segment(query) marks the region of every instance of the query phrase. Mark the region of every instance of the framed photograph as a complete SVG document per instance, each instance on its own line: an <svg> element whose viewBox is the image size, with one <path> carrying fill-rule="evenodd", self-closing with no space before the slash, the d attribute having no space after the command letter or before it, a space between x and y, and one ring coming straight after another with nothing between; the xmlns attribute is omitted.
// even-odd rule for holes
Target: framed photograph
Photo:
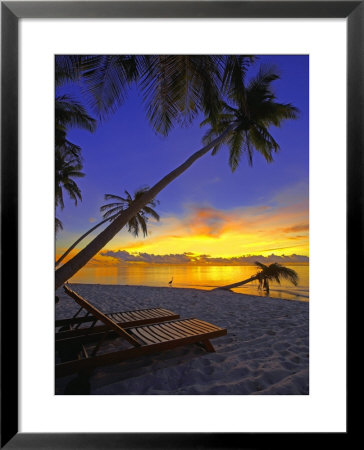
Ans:
<svg viewBox="0 0 364 450"><path fill-rule="evenodd" d="M363 156L363 2L336 1L317 2L119 1L111 2L1 2L2 146L1 446L7 448L164 448L231 448L256 446L283 433L308 439L312 433L334 433L347 438L347 302L360 273L352 255L362 248Z"/></svg>

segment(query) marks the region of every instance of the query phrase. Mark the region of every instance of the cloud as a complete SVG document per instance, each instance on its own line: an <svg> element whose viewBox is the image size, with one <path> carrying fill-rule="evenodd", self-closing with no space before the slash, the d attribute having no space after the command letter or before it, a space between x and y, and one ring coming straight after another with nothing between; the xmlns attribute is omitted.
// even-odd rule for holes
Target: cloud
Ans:
<svg viewBox="0 0 364 450"><path fill-rule="evenodd" d="M190 214L186 217L184 221L188 231L198 235L203 235L207 236L218 237L226 226L229 221L229 219L226 213L211 207L205 207L191 206L191 210Z"/></svg>
<svg viewBox="0 0 364 450"><path fill-rule="evenodd" d="M282 228L280 231L284 233L291 233L303 231L308 231L309 229L309 225L307 224L297 224L299 225L290 226L292 227Z"/></svg>
<svg viewBox="0 0 364 450"><path fill-rule="evenodd" d="M145 253L141 253L132 254L128 252L123 250L114 251L110 251L102 252L101 255L115 258L121 262L142 262L152 264L185 264L191 262L190 255L184 254L176 254L158 255Z"/></svg>
<svg viewBox="0 0 364 450"><path fill-rule="evenodd" d="M307 256L294 254L290 255L278 255L272 254L267 256L259 255L248 255L228 258L220 257L212 257L206 254L197 255L190 252L179 254L171 254L159 255L142 252L133 254L123 250L114 251L110 250L101 253L102 256L111 257L116 259L120 263L140 262L150 264L178 264L213 265L250 265L258 261L265 263L272 263L276 262L284 264L295 263L308 263L309 259Z"/></svg>

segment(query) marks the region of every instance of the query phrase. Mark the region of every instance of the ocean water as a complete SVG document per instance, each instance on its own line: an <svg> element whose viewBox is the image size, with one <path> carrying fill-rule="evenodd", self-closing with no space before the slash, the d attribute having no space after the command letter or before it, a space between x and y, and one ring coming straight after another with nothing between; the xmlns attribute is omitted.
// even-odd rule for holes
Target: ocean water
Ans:
<svg viewBox="0 0 364 450"><path fill-rule="evenodd" d="M116 267L99 268L91 267L85 267L69 281L77 283L158 286L162 287L169 286L169 281L173 279L171 288L185 288L210 289L248 279L257 272L257 266L211 266L205 265L201 266L189 265L151 265L134 263ZM286 265L295 270L299 277L299 283L296 287L284 280L279 284L271 282L269 297L274 297L309 302L309 265ZM244 294L266 296L265 291L258 291L258 282L252 282L243 286L233 289L233 291Z"/></svg>

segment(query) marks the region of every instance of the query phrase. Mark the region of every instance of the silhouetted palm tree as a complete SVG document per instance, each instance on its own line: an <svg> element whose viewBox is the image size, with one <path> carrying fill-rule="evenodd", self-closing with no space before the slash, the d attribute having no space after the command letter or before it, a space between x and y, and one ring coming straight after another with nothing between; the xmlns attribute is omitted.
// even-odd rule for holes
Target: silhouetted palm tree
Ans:
<svg viewBox="0 0 364 450"><path fill-rule="evenodd" d="M297 109L289 104L277 103L270 84L280 77L272 70L260 70L257 76L249 83L248 88L244 88L245 67L240 66L241 88L235 88L236 83L232 81L232 68L223 70L225 83L224 90L231 105L222 101L220 95L217 95L217 104L211 97L215 92L214 88L221 74L213 69L215 64L211 64L211 75L207 67L207 63L202 64L206 71L205 77L210 80L202 90L201 96L191 87L197 85L188 82L185 97L177 95L183 90L180 84L175 82L176 72L168 61L158 58L158 71L147 73L147 79L151 98L149 102L150 106L147 113L157 131L167 132L177 118L183 113L182 98L191 100L192 108L188 103L183 105L193 114L204 109L206 121L211 124L211 129L205 137L206 145L189 157L186 161L164 177L125 210L105 229L81 251L56 271L56 289L60 286L78 271L114 237L123 226L175 179L183 173L196 161L211 150L215 153L222 144L228 144L230 153L229 160L231 168L235 170L243 153L247 153L250 163L252 159L253 148L261 153L269 163L274 159L272 154L280 148L268 131L271 125L278 126L286 119L293 119L297 117ZM195 95L199 99L199 103L194 102ZM189 94L191 88L194 95Z"/></svg>
<svg viewBox="0 0 364 450"><path fill-rule="evenodd" d="M279 78L274 69L261 67L257 75L250 82L243 92L232 90L228 95L229 104L221 101L221 108L217 120L203 138L204 143L209 143L222 134L231 123L236 124L233 132L228 134L215 145L212 154L216 153L224 143L229 149L229 165L234 172L239 164L243 154L247 155L249 166L253 161L253 151L255 150L262 154L267 162L273 162L273 154L279 150L279 146L268 130L271 125L279 127L284 120L297 118L298 109L289 104L283 104L275 101L275 96L271 88L271 83ZM201 125L211 123L211 119L206 119Z"/></svg>
<svg viewBox="0 0 364 450"><path fill-rule="evenodd" d="M81 172L82 168L81 148L67 139L67 133L71 127L76 127L85 129L91 132L95 131L96 127L96 121L88 114L86 110L76 99L69 95L57 95L55 101L55 150L56 194L55 199L56 205L64 209L63 194L63 187L67 191L70 196L76 202L82 199L80 190L76 183L72 178L84 176ZM66 56L68 57L57 56L55 67L55 79L57 87L68 81L74 81L79 77L80 57L76 56ZM55 221L56 232L63 229L62 222L56 216Z"/></svg>
<svg viewBox="0 0 364 450"><path fill-rule="evenodd" d="M66 136L69 129L73 127L81 128L89 131L94 132L96 128L96 120L92 118L81 104L74 97L67 95L63 95L61 96L57 96L55 100L55 140L56 148L63 148L72 153L76 156L80 155L81 148L67 140Z"/></svg>
<svg viewBox="0 0 364 450"><path fill-rule="evenodd" d="M134 198L125 190L126 198L111 194L105 194L105 200L116 200L112 203L104 205L100 208L101 212L106 211L103 215L104 219L85 233L70 246L67 250L56 262L55 267L57 267L64 259L82 240L99 227L105 223L113 221L120 213L131 206L135 200L139 198L139 197L150 188L146 186L137 190L134 194ZM159 221L160 217L157 212L153 209L159 204L158 200L153 199L137 213L135 217L131 218L128 224L129 228L128 231L132 233L136 238L139 234L140 229L141 229L145 238L148 234L147 224L150 216Z"/></svg>
<svg viewBox="0 0 364 450"><path fill-rule="evenodd" d="M55 55L55 82L56 88L68 83L76 82L80 81L81 72L81 68L83 64L85 57L82 55Z"/></svg>
<svg viewBox="0 0 364 450"><path fill-rule="evenodd" d="M269 291L269 282L274 281L280 284L281 278L285 279L289 281L296 287L298 283L298 276L296 272L292 269L285 267L278 263L273 263L268 266L263 264L259 262L254 262L261 270L254 275L248 279L235 283L216 288L213 290L228 290L244 285L253 281L259 281L258 289L264 289L268 295Z"/></svg>
<svg viewBox="0 0 364 450"><path fill-rule="evenodd" d="M82 200L81 191L73 178L81 178L85 174L81 172L82 166L78 158L73 156L73 155L59 149L56 149L55 162L55 206L64 209L64 191L66 191L69 196L75 203L77 205L78 200ZM55 226L57 231L63 228L62 222L56 217Z"/></svg>
<svg viewBox="0 0 364 450"><path fill-rule="evenodd" d="M149 190L148 186L136 190L133 198L127 190L124 191L126 197L123 197L111 194L105 194L105 200L114 200L114 202L102 206L100 209L101 212L107 211L102 215L105 219L113 217L128 208L132 207L133 204L143 196L143 194ZM141 208L136 215L131 218L128 223L128 231L137 237L141 228L144 237L148 236L147 223L150 216L159 221L160 217L157 212L153 209L159 204L159 200L151 199L148 203Z"/></svg>

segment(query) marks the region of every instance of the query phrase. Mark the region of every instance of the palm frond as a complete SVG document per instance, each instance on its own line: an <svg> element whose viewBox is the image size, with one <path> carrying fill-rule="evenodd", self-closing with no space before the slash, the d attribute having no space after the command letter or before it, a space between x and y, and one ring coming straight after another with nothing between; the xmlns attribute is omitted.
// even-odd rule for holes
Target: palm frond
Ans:
<svg viewBox="0 0 364 450"><path fill-rule="evenodd" d="M55 82L57 87L65 83L70 82L75 82L79 80L81 73L82 56L78 55L55 55Z"/></svg>
<svg viewBox="0 0 364 450"><path fill-rule="evenodd" d="M103 214L103 217L104 219L109 218L114 215L120 213L125 209L121 206L119 207L112 208L107 211Z"/></svg>
<svg viewBox="0 0 364 450"><path fill-rule="evenodd" d="M129 55L98 55L89 57L84 63L82 75L85 85L83 92L89 99L89 103L92 109L103 118L107 117L111 113L115 111L124 101L126 97L130 83L136 80L138 76L138 69L137 56Z"/></svg>
<svg viewBox="0 0 364 450"><path fill-rule="evenodd" d="M118 200L120 202L126 202L128 201L124 198L120 196L112 194L105 194L104 197L105 200Z"/></svg>
<svg viewBox="0 0 364 450"><path fill-rule="evenodd" d="M55 217L55 233L57 233L62 230L63 230L63 224L59 218Z"/></svg>
<svg viewBox="0 0 364 450"><path fill-rule="evenodd" d="M282 278L287 280L295 286L297 286L299 278L297 272L278 263L273 263L267 266L257 261L254 263L262 270L256 274L259 284L259 289L266 289L269 293L269 281L274 281L280 284Z"/></svg>
<svg viewBox="0 0 364 450"><path fill-rule="evenodd" d="M100 211L103 212L101 211L109 210L111 208L118 208L120 209L126 206L126 202L113 202L115 203L106 204L100 207Z"/></svg>
<svg viewBox="0 0 364 450"><path fill-rule="evenodd" d="M254 58L252 57L241 55L230 55L226 57L222 82L222 88L226 95L236 103L242 107L246 106L245 105L245 79L247 71Z"/></svg>
<svg viewBox="0 0 364 450"><path fill-rule="evenodd" d="M83 105L79 102L73 97L69 95L63 95L61 96L57 96L55 102L55 120L56 128L64 127L66 129L73 127L78 127L87 130L91 132L95 131L96 127L96 120L89 115Z"/></svg>
<svg viewBox="0 0 364 450"><path fill-rule="evenodd" d="M143 212L147 215L152 216L155 220L159 221L160 219L160 218L159 214L150 207L146 206L143 207Z"/></svg>
<svg viewBox="0 0 364 450"><path fill-rule="evenodd" d="M272 65L268 65L262 64L259 69L258 73L255 77L251 79L248 85L248 90L253 91L269 93L273 94L271 90L271 83L276 80L280 79L278 68Z"/></svg>
<svg viewBox="0 0 364 450"><path fill-rule="evenodd" d="M239 164L242 154L245 135L237 130L235 130L235 131L231 136L228 141L229 151L229 164L231 168L232 172L234 172L237 168Z"/></svg>
<svg viewBox="0 0 364 450"><path fill-rule="evenodd" d="M263 270L268 268L269 267L264 264L259 262L260 261L255 261L255 265L256 265L262 269L263 269Z"/></svg>
<svg viewBox="0 0 364 450"><path fill-rule="evenodd" d="M143 235L145 238L148 234L147 226L148 218L140 214L137 217L138 229L139 231L139 227L140 227L143 233Z"/></svg>
<svg viewBox="0 0 364 450"><path fill-rule="evenodd" d="M165 135L177 124L187 125L196 117L199 112L203 112L211 120L215 119L220 107L220 73L219 66L221 57L192 55L160 55L150 57L148 67L143 78L140 83L149 121L157 133Z"/></svg>

